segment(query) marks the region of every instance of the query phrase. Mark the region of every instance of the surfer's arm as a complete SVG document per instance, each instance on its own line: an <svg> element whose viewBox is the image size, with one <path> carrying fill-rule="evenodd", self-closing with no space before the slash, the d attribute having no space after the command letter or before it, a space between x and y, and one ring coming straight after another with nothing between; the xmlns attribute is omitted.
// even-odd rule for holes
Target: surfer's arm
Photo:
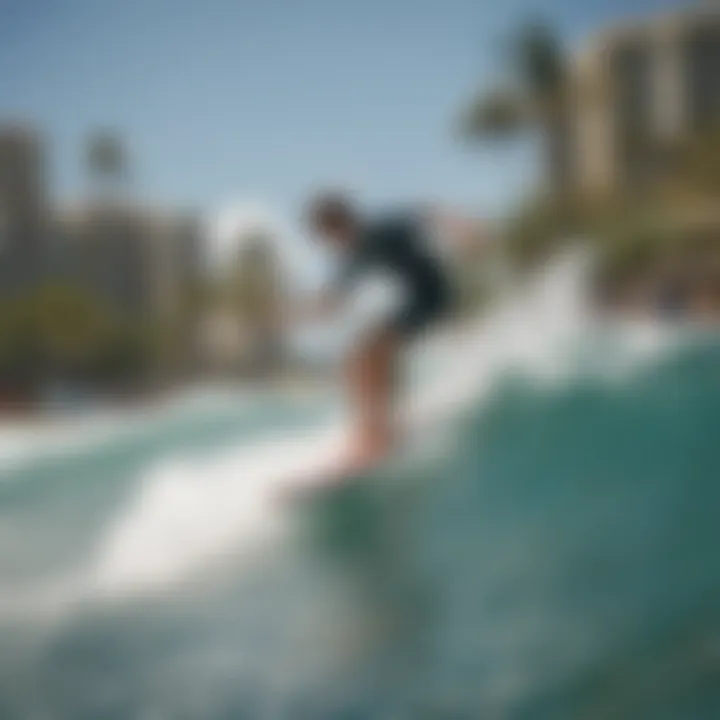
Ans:
<svg viewBox="0 0 720 720"><path fill-rule="evenodd" d="M477 249L487 245L490 239L490 234L485 226L476 219L469 218L461 213L444 206L434 205L429 205L423 208L422 217L436 241L451 251L463 252L472 249Z"/></svg>
<svg viewBox="0 0 720 720"><path fill-rule="evenodd" d="M289 318L292 323L298 323L318 321L326 318L337 312L340 307L342 300L342 295L336 288L328 288L309 298L295 300L288 313Z"/></svg>
<svg viewBox="0 0 720 720"><path fill-rule="evenodd" d="M333 280L307 301L294 302L291 312L292 318L297 318L297 322L309 322L323 320L341 310L346 298L353 287L368 258L365 251L352 258L342 266Z"/></svg>

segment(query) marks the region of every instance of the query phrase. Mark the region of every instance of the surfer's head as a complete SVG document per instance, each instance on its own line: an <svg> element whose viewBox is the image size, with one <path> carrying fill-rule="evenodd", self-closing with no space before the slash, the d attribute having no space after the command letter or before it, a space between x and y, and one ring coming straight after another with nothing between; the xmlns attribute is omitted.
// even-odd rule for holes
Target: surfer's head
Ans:
<svg viewBox="0 0 720 720"><path fill-rule="evenodd" d="M359 215L354 204L347 196L337 192L329 192L318 195L310 202L308 216L312 231L324 240L329 242L336 246L347 246L353 244L358 234L359 222Z"/></svg>

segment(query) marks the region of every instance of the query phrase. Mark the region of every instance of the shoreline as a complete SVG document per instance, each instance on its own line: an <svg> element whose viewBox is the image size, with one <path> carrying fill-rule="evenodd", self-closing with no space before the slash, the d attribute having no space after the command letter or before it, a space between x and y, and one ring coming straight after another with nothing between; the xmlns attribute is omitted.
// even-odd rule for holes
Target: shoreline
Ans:
<svg viewBox="0 0 720 720"><path fill-rule="evenodd" d="M0 439L6 434L28 430L61 429L68 424L75 428L88 423L103 422L108 419L125 420L140 416L144 418L172 409L176 406L208 398L249 397L257 394L281 392L291 397L315 393L326 385L322 378L293 374L262 382L251 380L209 380L193 382L167 389L129 395L100 395L75 404L71 402L42 407L35 403L0 406Z"/></svg>

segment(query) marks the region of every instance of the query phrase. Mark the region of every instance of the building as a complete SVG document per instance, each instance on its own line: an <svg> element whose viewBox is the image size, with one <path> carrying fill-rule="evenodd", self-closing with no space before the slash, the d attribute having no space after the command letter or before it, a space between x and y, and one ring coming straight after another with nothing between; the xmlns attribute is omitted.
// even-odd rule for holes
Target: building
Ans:
<svg viewBox="0 0 720 720"><path fill-rule="evenodd" d="M0 342L0 396L21 386L24 398L41 396L45 385L60 382L114 386L138 387L186 378L197 371L201 360L199 288L203 282L204 266L201 221L195 213L143 205L109 192L92 194L89 201L73 207L51 208L47 198L45 152L38 134L26 126L0 126L0 302L10 299Z"/></svg>
<svg viewBox="0 0 720 720"><path fill-rule="evenodd" d="M202 227L200 219L191 212L168 211L162 212L155 211L147 216L148 230L148 266L144 277L147 284L146 309L169 332L167 358L177 374L186 375L195 373L201 365L201 316L204 309L199 304L200 292L204 282L204 265Z"/></svg>
<svg viewBox="0 0 720 720"><path fill-rule="evenodd" d="M167 334L168 356L179 371L187 372L197 364L198 348L198 309L195 301L202 274L202 243L200 222L193 214L112 203L96 203L83 207L70 208L56 213L53 219L51 238L45 264L45 281L59 282L81 288L106 306L108 310L138 325L162 329ZM182 352L176 352L175 343L182 343Z"/></svg>
<svg viewBox="0 0 720 720"><path fill-rule="evenodd" d="M150 262L148 230L143 219L133 209L108 206L90 206L61 210L53 216L50 250L47 256L45 277L48 282L62 282L81 288L102 302L125 314L136 315L148 312L151 301L151 282L152 268Z"/></svg>
<svg viewBox="0 0 720 720"><path fill-rule="evenodd" d="M23 288L36 279L42 262L43 245L46 232L47 198L45 182L45 167L43 147L39 136L29 128L19 125L0 127L0 293L7 294Z"/></svg>
<svg viewBox="0 0 720 720"><path fill-rule="evenodd" d="M711 7L694 9L671 15L660 16L610 29L595 37L585 49L573 59L570 148L572 184L586 195L644 187L665 177L673 171L673 146L689 136L720 125L720 9Z"/></svg>
<svg viewBox="0 0 720 720"><path fill-rule="evenodd" d="M154 317L166 316L175 311L190 287L198 283L202 265L200 221L193 213L146 206L105 197L80 205L57 210L49 208L46 180L47 174L44 149L39 135L26 125L0 126L0 291L25 290L37 283L69 282L78 284L123 312Z"/></svg>

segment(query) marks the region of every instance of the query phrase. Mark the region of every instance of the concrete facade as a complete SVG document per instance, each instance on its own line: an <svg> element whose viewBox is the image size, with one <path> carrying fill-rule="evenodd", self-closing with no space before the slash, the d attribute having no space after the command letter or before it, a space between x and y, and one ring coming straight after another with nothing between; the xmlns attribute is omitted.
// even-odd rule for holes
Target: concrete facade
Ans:
<svg viewBox="0 0 720 720"><path fill-rule="evenodd" d="M675 142L711 126L720 126L720 10L710 8L693 10L614 28L596 37L573 59L572 74L571 134L574 186L586 195L642 186L661 176L667 167L666 148Z"/></svg>

